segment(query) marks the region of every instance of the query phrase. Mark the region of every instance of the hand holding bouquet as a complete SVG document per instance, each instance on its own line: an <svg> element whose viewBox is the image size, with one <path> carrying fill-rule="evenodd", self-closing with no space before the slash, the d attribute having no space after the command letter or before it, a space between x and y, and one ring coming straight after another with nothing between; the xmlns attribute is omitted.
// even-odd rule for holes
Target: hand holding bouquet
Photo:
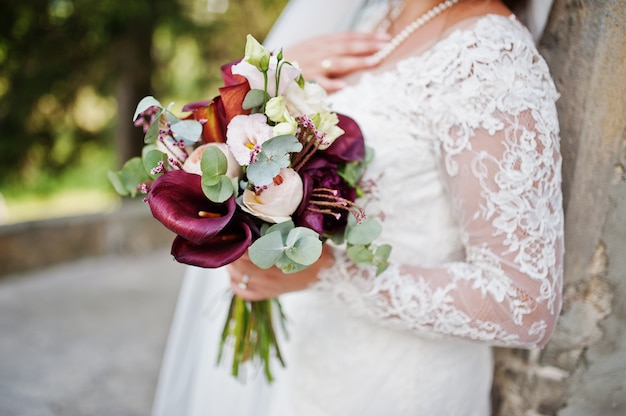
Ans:
<svg viewBox="0 0 626 416"><path fill-rule="evenodd" d="M130 159L119 172L110 172L109 177L119 194L135 196L144 193L154 217L176 234L171 251L176 260L182 263L208 268L220 267L231 263L247 252L252 262L261 268L276 267L287 274L305 269L319 259L324 241L329 239L338 244L346 244L348 256L357 264L371 264L384 271L391 248L387 245L376 246L372 243L381 231L379 222L368 218L355 201L362 192L358 184L371 153L365 146L362 134L354 120L329 110L325 91L316 84L304 81L298 67L283 59L282 52L273 55L249 35L244 57L239 63L224 65L222 74L225 84L213 100L186 105L183 109L189 115L180 119L153 97L146 97L138 104L133 120L144 127L146 144L141 157ZM262 363L268 380L272 380L270 361L273 354L283 364L273 325L273 305L278 306L280 320L284 319L277 299L249 303L234 295L220 345L220 360L226 344L232 346L232 373L237 376L242 362Z"/></svg>

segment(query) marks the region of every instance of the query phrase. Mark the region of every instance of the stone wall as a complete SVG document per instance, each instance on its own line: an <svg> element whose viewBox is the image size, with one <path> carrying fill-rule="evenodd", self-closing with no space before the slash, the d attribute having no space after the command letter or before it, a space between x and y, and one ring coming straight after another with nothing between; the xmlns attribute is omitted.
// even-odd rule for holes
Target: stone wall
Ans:
<svg viewBox="0 0 626 416"><path fill-rule="evenodd" d="M152 217L147 206L139 200L130 200L125 202L115 212L21 223L0 226L0 279L2 277L77 259L114 254L125 254L142 253L169 245L175 236Z"/></svg>
<svg viewBox="0 0 626 416"><path fill-rule="evenodd" d="M626 0L556 0L540 48L549 65L561 96L558 104L562 136L566 241L564 307L555 335L546 348L540 351L497 350L494 394L495 414L505 416L525 415L606 416L626 414L626 216L626 32Z"/></svg>

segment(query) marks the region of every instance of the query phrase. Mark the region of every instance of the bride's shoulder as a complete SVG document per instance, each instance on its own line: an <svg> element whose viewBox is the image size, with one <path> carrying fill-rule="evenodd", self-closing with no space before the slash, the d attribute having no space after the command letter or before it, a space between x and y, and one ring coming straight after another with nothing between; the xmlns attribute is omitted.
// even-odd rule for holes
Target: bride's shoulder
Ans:
<svg viewBox="0 0 626 416"><path fill-rule="evenodd" d="M454 25L447 29L443 37L448 39L455 43L460 47L485 48L493 47L500 48L504 45L516 44L522 46L534 49L534 42L532 36L525 26L512 14L508 15L494 14L488 14L479 16L473 16L458 22Z"/></svg>
<svg viewBox="0 0 626 416"><path fill-rule="evenodd" d="M440 41L434 44L426 54L425 58L435 66L440 66L451 68L460 66L465 67L470 71L475 70L477 66L488 65L493 68L504 65L514 67L522 61L531 64L536 64L542 60L537 50L531 34L517 19L514 15L487 14L487 15L476 16L460 21L452 27L441 37Z"/></svg>

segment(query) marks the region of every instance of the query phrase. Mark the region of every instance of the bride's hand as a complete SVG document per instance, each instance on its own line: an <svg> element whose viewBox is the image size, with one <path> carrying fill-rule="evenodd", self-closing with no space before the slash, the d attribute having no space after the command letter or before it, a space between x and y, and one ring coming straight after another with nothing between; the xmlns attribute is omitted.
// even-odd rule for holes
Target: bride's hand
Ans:
<svg viewBox="0 0 626 416"><path fill-rule="evenodd" d="M319 271L324 268L330 267L334 261L334 257L330 249L325 244L322 255L318 261L303 271L289 274L285 274L275 266L269 269L261 269L252 263L246 253L239 259L228 266L228 270L230 274L231 286L236 295L244 299L253 301L274 298L282 294L305 289L318 280L317 276Z"/></svg>
<svg viewBox="0 0 626 416"><path fill-rule="evenodd" d="M373 59L372 55L388 43L388 35L378 34L371 34L356 32L345 32L316 37L285 48L283 54L288 61L296 62L302 70L304 78L308 80L313 80L329 92L333 92L345 86L345 77L356 72L376 66L378 62Z"/></svg>

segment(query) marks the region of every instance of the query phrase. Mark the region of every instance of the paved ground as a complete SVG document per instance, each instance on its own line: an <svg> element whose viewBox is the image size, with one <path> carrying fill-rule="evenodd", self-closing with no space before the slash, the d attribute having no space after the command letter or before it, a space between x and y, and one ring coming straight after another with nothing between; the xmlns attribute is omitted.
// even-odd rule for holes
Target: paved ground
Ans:
<svg viewBox="0 0 626 416"><path fill-rule="evenodd" d="M134 258L116 257L88 259L0 280L0 416L143 416L149 414L162 353L183 273L184 267L174 262L166 250Z"/></svg>

